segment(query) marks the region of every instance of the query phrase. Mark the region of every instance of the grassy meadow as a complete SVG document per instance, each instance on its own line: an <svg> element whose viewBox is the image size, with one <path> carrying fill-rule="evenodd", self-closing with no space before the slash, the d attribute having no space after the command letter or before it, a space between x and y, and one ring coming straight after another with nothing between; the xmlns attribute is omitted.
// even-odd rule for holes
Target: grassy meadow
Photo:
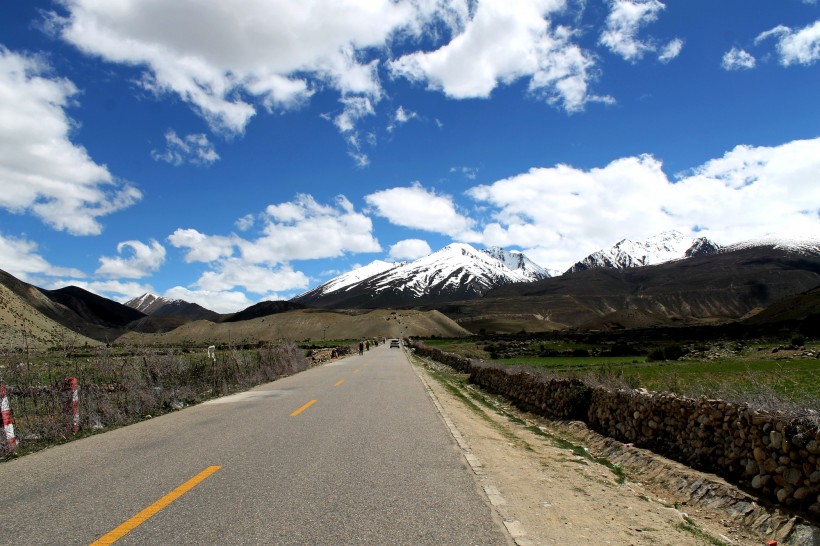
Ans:
<svg viewBox="0 0 820 546"><path fill-rule="evenodd" d="M703 396L775 407L786 405L820 410L820 342L806 342L799 346L784 345L765 341L750 343L722 342L705 344L701 342L680 345L680 357L675 360L658 359L657 345L652 342L631 346L631 355L610 354L613 343L599 344L562 339L547 342L522 340L510 342L470 339L430 339L424 343L445 351L502 365L533 367L563 376L573 376L597 381L616 382L626 386L654 391L665 391L692 397Z"/></svg>

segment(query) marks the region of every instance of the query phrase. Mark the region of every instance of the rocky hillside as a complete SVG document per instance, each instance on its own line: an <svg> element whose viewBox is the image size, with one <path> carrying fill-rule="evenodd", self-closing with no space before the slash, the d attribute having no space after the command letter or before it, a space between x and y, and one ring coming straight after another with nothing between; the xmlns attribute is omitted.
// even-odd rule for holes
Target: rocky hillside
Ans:
<svg viewBox="0 0 820 546"><path fill-rule="evenodd" d="M213 311L207 309L195 303L188 302L180 299L171 299L162 297L155 294L146 293L125 303L125 305L148 315L155 317L179 317L191 320L207 320L216 321L220 320L221 315Z"/></svg>
<svg viewBox="0 0 820 546"><path fill-rule="evenodd" d="M749 246L657 265L623 269L599 268L584 270L533 283L512 285L490 291L482 299L444 304L435 307L471 330L490 329L499 321L520 325L526 323L526 329L551 329L557 327L601 326L600 318L630 310L639 310L643 320L659 321L669 326L684 324L708 324L742 319L783 299L816 288L820 283L820 252L804 252L789 248L762 245ZM628 327L612 319L608 327Z"/></svg>

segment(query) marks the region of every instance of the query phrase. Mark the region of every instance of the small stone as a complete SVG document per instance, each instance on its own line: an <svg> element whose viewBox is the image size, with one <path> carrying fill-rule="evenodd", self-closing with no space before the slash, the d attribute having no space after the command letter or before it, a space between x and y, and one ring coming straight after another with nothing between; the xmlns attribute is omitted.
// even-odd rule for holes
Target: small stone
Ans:
<svg viewBox="0 0 820 546"><path fill-rule="evenodd" d="M811 489L807 487L800 487L794 491L793 496L796 500L801 501L801 502L808 498L809 494L811 493Z"/></svg>
<svg viewBox="0 0 820 546"><path fill-rule="evenodd" d="M790 468L785 471L784 475L785 481L791 485L796 485L800 480L802 476L802 472L795 468Z"/></svg>
<svg viewBox="0 0 820 546"><path fill-rule="evenodd" d="M783 437L782 433L777 430L772 430L769 435L770 440L770 444L773 449L780 449L782 443Z"/></svg>

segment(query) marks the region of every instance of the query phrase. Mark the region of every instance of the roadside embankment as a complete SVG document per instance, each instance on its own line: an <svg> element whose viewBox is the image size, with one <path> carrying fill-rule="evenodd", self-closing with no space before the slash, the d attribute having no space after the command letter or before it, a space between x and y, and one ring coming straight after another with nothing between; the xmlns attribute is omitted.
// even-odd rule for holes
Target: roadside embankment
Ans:
<svg viewBox="0 0 820 546"><path fill-rule="evenodd" d="M638 389L618 389L589 384L577 379L557 378L536 370L512 369L486 364L448 353L417 343L414 348L418 354L436 360L470 376L471 382L492 393L502 395L521 408L533 413L556 419L583 421L592 429L616 440L649 450L697 469L713 473L754 493L758 499L798 511L816 523L820 523L820 429L817 424L804 418L755 410L748 406L717 400L687 398L669 393L659 393Z"/></svg>

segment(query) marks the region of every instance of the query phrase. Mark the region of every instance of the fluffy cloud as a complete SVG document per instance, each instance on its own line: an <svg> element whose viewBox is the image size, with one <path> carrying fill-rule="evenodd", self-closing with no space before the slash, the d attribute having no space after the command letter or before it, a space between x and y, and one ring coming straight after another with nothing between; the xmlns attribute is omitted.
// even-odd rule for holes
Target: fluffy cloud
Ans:
<svg viewBox="0 0 820 546"><path fill-rule="evenodd" d="M365 200L370 206L374 207L378 215L388 219L393 224L406 227L419 229L430 232L445 234L455 238L471 239L470 231L474 222L469 218L459 213L451 197L437 194L433 190L428 191L417 182L409 187L398 187L380 191L366 196Z"/></svg>
<svg viewBox="0 0 820 546"><path fill-rule="evenodd" d="M722 59L722 67L726 70L736 70L751 69L755 67L756 63L756 59L750 54L744 50L734 47L725 53Z"/></svg>
<svg viewBox="0 0 820 546"><path fill-rule="evenodd" d="M414 260L428 255L433 251L426 241L419 239L406 239L398 242L390 247L389 255L389 259L394 260Z"/></svg>
<svg viewBox="0 0 820 546"><path fill-rule="evenodd" d="M148 245L139 241L133 240L119 243L117 247L118 254L123 254L124 250L128 255L124 257L100 257L100 266L94 274L115 278L142 278L159 269L166 257L166 250L157 240L151 240Z"/></svg>
<svg viewBox="0 0 820 546"><path fill-rule="evenodd" d="M274 269L267 267L249 264L237 258L230 258L219 262L214 270L203 273L193 286L197 289L211 293L228 292L237 287L244 288L246 292L258 294L266 294L276 291L283 291L307 288L309 281L308 277L301 272L292 270L289 266L284 266Z"/></svg>
<svg viewBox="0 0 820 546"><path fill-rule="evenodd" d="M180 138L175 131L169 129L165 134L166 146L164 151L154 150L151 153L153 159L166 162L176 166L186 163L197 165L209 165L216 161L220 158L206 135L201 133L188 135Z"/></svg>
<svg viewBox="0 0 820 546"><path fill-rule="evenodd" d="M682 40L675 38L660 49L653 38L643 40L638 37L639 32L642 27L656 21L666 6L658 0L610 0L610 12L607 18L605 27L600 36L599 43L629 62L635 62L643 58L646 53L653 53L661 49L658 57L661 62L668 62L677 56L681 51L683 44Z"/></svg>
<svg viewBox="0 0 820 546"><path fill-rule="evenodd" d="M252 305L256 302L248 298L245 293L238 291L222 291L216 292L204 290L193 290L180 286L175 286L165 292L164 296L171 299L181 299L192 303L196 303L206 308L219 313L232 313L246 308Z"/></svg>
<svg viewBox="0 0 820 546"><path fill-rule="evenodd" d="M777 38L777 49L780 59L780 63L784 66L789 66L794 64L811 65L820 59L820 19L812 24L797 30L781 25L760 34L755 40L756 45L770 37Z"/></svg>
<svg viewBox="0 0 820 546"><path fill-rule="evenodd" d="M640 240L668 229L694 233L694 229L720 243L730 243L785 230L800 233L820 233L820 187L816 183L816 173L820 171L820 143L819 139L796 141L773 147L739 146L724 155L672 180L663 172L661 162L649 155L618 159L602 168L583 170L564 165L548 168L535 168L526 173L470 189L467 194L477 201L492 206L491 217L483 228L482 242L486 245L519 246L537 263L563 270L585 254L614 244L613 236Z"/></svg>
<svg viewBox="0 0 820 546"><path fill-rule="evenodd" d="M362 213L356 212L352 204L344 196L339 196L333 205L319 204L311 195L299 194L294 201L269 206L266 211L265 225L260 236L252 240L239 240L238 244L243 259L252 263L276 264L294 260L321 259L341 256L346 252L379 252L381 247L373 235L372 221Z"/></svg>
<svg viewBox="0 0 820 546"><path fill-rule="evenodd" d="M141 198L141 193L136 189L115 179L106 167L94 162L83 147L73 144L69 137L75 126L65 111L78 91L70 81L49 76L49 68L41 59L16 54L0 46L0 185L0 207L15 212L31 212L53 228L77 235L96 235L103 230L99 218L131 205Z"/></svg>
<svg viewBox="0 0 820 546"><path fill-rule="evenodd" d="M564 9L565 2L558 0L533 0L514 2L503 0L484 0L476 5L472 17L455 25L454 36L448 43L431 52L412 52L390 62L389 67L393 75L418 82L426 82L430 88L437 89L454 98L487 98L499 84L509 84L522 78L529 78L529 91L571 112L581 110L589 100L602 100L589 94L588 88L594 63L591 57L572 41L574 31L562 26L553 26L547 17Z"/></svg>
<svg viewBox="0 0 820 546"><path fill-rule="evenodd" d="M227 3L215 0L177 0L172 6L158 1L124 0L112 3L89 0L61 0L65 13L50 15L55 32L84 52L111 61L145 68L143 85L156 91L174 93L190 104L216 128L233 133L240 133L256 111L255 100L267 109L288 108L301 103L313 93L315 86L334 88L344 95L357 94L378 97L381 88L376 75L377 59L363 59L371 49L383 47L394 33L412 27L424 13L412 3L381 0L292 2L287 0L243 0Z"/></svg>
<svg viewBox="0 0 820 546"><path fill-rule="evenodd" d="M235 241L233 237L205 235L194 229L177 229L167 238L171 245L177 248L183 248L188 249L184 260L187 262L213 262L219 259L233 256Z"/></svg>
<svg viewBox="0 0 820 546"><path fill-rule="evenodd" d="M206 235L194 229L178 229L168 238L171 244L186 251L186 262L208 262L208 269L189 287L176 287L166 292L166 297L178 297L221 312L235 311L253 303L246 294L263 295L262 299L281 299L290 297L289 292L306 289L310 283L307 275L290 267L290 261L338 257L345 253L377 252L382 250L372 233L372 221L362 213L356 212L352 204L344 197L340 195L332 205L319 204L311 195L300 194L292 201L270 205L260 217L264 225L255 233L249 232L255 222L241 222L249 229L245 235Z"/></svg>
<svg viewBox="0 0 820 546"><path fill-rule="evenodd" d="M38 253L38 247L37 243L21 238L8 237L0 234L0 263L5 271L24 281L33 282L34 277L44 275L58 277L64 276L77 277L84 277L83 273L77 269L53 266Z"/></svg>

